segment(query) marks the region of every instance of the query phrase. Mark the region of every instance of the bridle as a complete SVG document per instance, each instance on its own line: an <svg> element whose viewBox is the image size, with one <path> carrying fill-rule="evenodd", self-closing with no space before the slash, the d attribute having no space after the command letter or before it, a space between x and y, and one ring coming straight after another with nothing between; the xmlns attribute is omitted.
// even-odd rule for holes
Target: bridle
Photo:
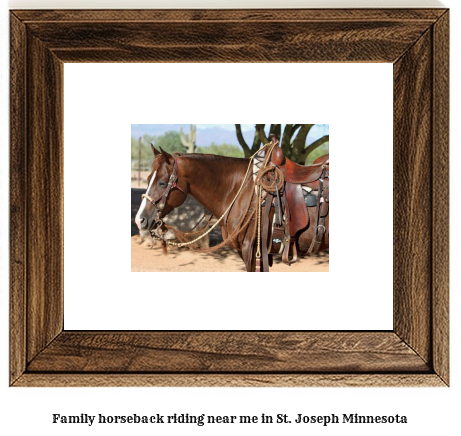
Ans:
<svg viewBox="0 0 461 436"><path fill-rule="evenodd" d="M154 207L156 212L155 218L150 228L152 236L157 237L163 240L163 234L161 228L163 225L163 221L161 218L161 214L165 206L171 190L175 188L179 189L186 197L187 195L183 190L177 183L178 177L178 167L177 160L176 156L172 156L174 160L174 164L173 173L170 175L167 187L166 186L165 190L162 195L155 199L152 199L148 194L143 194L142 197L149 201ZM154 226L156 226L154 230Z"/></svg>
<svg viewBox="0 0 461 436"><path fill-rule="evenodd" d="M200 232L201 235L190 241L177 242L169 241L164 238L165 233L162 233L161 227L163 226L163 221L160 216L171 190L176 187L187 196L187 195L177 184L178 177L177 174L177 161L174 155L174 167L172 175L170 176L168 185L163 194L154 200L145 193L142 197L149 201L156 209L156 217L150 231L153 239L162 240L165 245L181 247L190 246L210 233L224 218L229 212L245 186L250 170L253 166L253 162L256 155L260 153L262 149L259 149L255 154L250 157L247 169L241 185L235 196L227 208L221 216L207 231L202 232L207 226L213 215L211 215L204 227L200 231L192 233L183 233L183 235L195 235ZM251 207L254 192L252 189L252 195L248 203L246 210L237 226L238 230L229 235L219 244L211 248L199 250L202 251L214 251L222 246L242 232L250 223L256 213L256 209ZM203 216L193 229L202 221ZM262 148L266 148L272 144L267 144ZM156 229L152 230L153 225L157 225Z"/></svg>

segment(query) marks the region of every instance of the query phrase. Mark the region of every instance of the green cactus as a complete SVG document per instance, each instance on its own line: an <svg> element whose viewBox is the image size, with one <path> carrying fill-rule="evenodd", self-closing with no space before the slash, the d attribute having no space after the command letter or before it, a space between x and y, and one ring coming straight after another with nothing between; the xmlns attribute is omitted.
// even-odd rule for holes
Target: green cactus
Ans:
<svg viewBox="0 0 461 436"><path fill-rule="evenodd" d="M182 143L187 149L187 153L195 153L196 151L196 147L195 143L196 137L196 125L192 124L190 127L190 134L184 134L181 127L180 130L180 138Z"/></svg>

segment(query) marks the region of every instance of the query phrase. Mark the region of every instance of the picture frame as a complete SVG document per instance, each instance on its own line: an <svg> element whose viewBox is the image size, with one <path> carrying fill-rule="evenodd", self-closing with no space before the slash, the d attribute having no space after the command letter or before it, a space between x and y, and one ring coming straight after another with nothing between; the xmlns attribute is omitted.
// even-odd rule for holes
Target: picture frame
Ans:
<svg viewBox="0 0 461 436"><path fill-rule="evenodd" d="M11 39L10 162L10 386L449 386L449 194L448 190L449 168L449 9L286 9L272 10L14 10L10 12ZM394 290L394 328L390 331L64 331L63 100L63 62L392 62L394 71ZM366 183L373 183L372 175L358 163L356 173ZM362 237L358 229L354 237Z"/></svg>

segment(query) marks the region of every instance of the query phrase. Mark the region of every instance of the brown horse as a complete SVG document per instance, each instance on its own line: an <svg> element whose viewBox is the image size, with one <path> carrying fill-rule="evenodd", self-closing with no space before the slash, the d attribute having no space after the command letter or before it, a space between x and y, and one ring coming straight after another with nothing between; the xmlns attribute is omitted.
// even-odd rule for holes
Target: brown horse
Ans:
<svg viewBox="0 0 461 436"><path fill-rule="evenodd" d="M164 217L184 202L189 194L217 218L225 215L220 224L224 240L237 232L242 222L248 222L245 228L226 243L237 250L244 262L248 272L255 272L255 237L257 221L255 212L258 206L251 170L247 176L249 159L234 158L202 154L170 154L162 150L158 151L152 146L155 158L148 180L148 187L136 218L136 222L140 231L153 230L159 222L159 218ZM310 225L299 235L297 245L299 253L307 253L315 234L314 215L311 206L308 210ZM329 232L327 231L319 250L327 249L329 245ZM237 197L229 212L225 212L238 193ZM327 220L325 227L329 228Z"/></svg>

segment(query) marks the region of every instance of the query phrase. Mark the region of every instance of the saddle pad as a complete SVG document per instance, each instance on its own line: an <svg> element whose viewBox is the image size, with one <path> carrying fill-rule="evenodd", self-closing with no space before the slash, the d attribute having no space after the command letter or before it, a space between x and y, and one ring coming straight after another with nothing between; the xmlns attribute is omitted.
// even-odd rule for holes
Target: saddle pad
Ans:
<svg viewBox="0 0 461 436"><path fill-rule="evenodd" d="M256 179L259 172L263 164L263 163L265 156L265 149L262 149L255 157L253 163L253 179L255 187L255 192L257 195L257 190Z"/></svg>
<svg viewBox="0 0 461 436"><path fill-rule="evenodd" d="M311 193L306 193L303 188L303 190L304 198L306 206L309 207L315 207L317 204L317 195L315 195Z"/></svg>

